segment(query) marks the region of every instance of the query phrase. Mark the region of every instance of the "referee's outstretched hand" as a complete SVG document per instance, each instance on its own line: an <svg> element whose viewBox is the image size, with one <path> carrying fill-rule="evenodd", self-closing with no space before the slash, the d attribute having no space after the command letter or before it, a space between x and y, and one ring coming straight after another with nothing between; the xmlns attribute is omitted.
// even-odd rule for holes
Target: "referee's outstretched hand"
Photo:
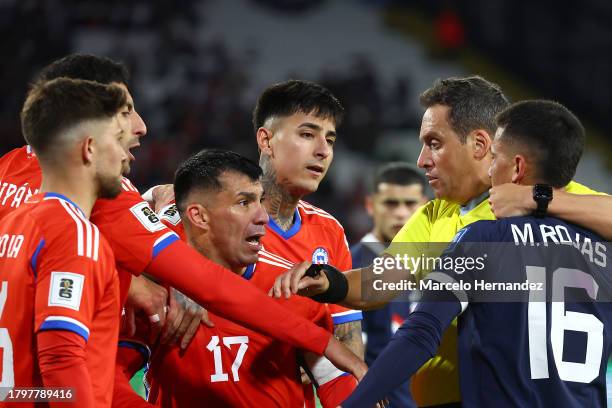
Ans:
<svg viewBox="0 0 612 408"><path fill-rule="evenodd" d="M316 277L306 276L306 272L311 265L311 262L303 262L295 265L292 269L277 277L273 286L269 291L267 295L278 298L284 297L288 299L291 295L314 296L323 293L329 288L329 281L324 273L317 274Z"/></svg>

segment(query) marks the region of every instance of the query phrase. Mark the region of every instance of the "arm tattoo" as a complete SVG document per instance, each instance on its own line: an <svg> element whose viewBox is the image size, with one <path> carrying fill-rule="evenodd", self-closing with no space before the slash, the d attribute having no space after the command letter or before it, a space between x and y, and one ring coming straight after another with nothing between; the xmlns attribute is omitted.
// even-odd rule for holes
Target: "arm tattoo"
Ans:
<svg viewBox="0 0 612 408"><path fill-rule="evenodd" d="M364 347L363 343L361 321L357 320L352 322L342 323L334 326L334 336L342 343L355 353L359 358L364 359Z"/></svg>

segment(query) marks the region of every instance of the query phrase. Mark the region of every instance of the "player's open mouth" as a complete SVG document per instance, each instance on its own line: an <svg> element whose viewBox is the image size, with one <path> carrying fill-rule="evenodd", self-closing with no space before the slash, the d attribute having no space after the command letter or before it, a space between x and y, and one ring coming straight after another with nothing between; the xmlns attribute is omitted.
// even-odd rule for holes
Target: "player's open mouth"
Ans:
<svg viewBox="0 0 612 408"><path fill-rule="evenodd" d="M262 246L260 242L260 241L264 234L255 234L246 238L247 243L251 246L258 251L261 250Z"/></svg>
<svg viewBox="0 0 612 408"><path fill-rule="evenodd" d="M135 159L134 155L133 155L131 150L135 148L140 147L140 143L138 143L128 147L128 154L130 162L135 161Z"/></svg>
<svg viewBox="0 0 612 408"><path fill-rule="evenodd" d="M322 175L322 174L324 171L324 167L319 165L312 165L306 167L310 172L315 174L318 175Z"/></svg>

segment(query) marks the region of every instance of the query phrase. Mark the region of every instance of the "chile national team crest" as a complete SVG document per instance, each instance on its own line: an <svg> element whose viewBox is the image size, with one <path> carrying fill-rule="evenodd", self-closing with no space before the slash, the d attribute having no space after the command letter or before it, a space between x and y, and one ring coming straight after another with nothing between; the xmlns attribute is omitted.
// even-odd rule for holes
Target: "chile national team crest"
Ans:
<svg viewBox="0 0 612 408"><path fill-rule="evenodd" d="M312 263L315 264L328 264L329 260L329 256L328 253L326 249L322 247L318 247L313 251L312 258Z"/></svg>

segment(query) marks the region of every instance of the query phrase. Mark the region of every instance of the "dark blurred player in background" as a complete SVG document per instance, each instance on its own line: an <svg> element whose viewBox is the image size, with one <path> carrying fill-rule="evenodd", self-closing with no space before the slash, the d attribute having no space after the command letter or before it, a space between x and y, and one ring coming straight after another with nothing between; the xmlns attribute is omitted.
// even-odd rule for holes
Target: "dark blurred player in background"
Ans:
<svg viewBox="0 0 612 408"><path fill-rule="evenodd" d="M122 184L123 190L119 196L113 200L100 199L93 208L91 219L109 241L115 257L121 285L121 303L125 303L132 275L139 275L144 272L188 293L199 303L206 304L209 310L293 345L320 354L324 353L331 359L340 358L336 362L342 366L344 355L328 333L305 319L289 314L279 305L271 302L259 291L226 269L206 259L179 239L177 235L162 224L129 180L124 178ZM86 55L71 55L55 62L43 70L38 81L46 81L51 77L68 76L91 76L104 82L116 84L127 92L127 72L124 66L107 59ZM3 184L26 185L34 189L39 189L40 169L36 156L29 153L25 146L8 153L0 159L0 167ZM126 151L137 146L146 129L140 117L134 117L133 104L129 104L123 113L132 120L132 131L126 144ZM165 316L165 304L156 304L157 310L148 311L151 324L158 327ZM201 318L196 314L195 324L188 324L195 331ZM233 302L227 301L238 292L242 295ZM172 329L185 326L181 320ZM196 286L192 285L197 279L203 284ZM123 171L129 171L129 166L126 162ZM269 319L260 319L263 312ZM347 366L348 370L360 368Z"/></svg>
<svg viewBox="0 0 612 408"><path fill-rule="evenodd" d="M151 386L149 401L161 407L200 407L203 401L212 406L303 407L304 397L298 367L297 351L294 347L259 334L218 316L212 316L214 327L199 326L194 342L184 352L177 347L150 344L152 355L146 381ZM263 251L260 241L264 235L268 217L262 203L261 167L247 159L230 151L208 150L192 156L179 166L175 179L176 204L181 218L186 241L209 259L231 270L265 293L278 275L291 267L288 261ZM149 338L147 317L142 315L136 342L131 341L120 348L118 378L124 385L118 384L114 404L118 407L149 406L130 390L128 381L142 359L136 350ZM289 300L278 300L283 306L325 328L331 333L333 329L331 317L326 306L306 298L295 297ZM335 376L330 376L320 393L324 407L335 407L350 394L357 382L351 377L343 376L341 371L336 370ZM344 387L345 392L337 393L336 387ZM316 355L304 360L316 362ZM352 386L346 389L347 382Z"/></svg>
<svg viewBox="0 0 612 408"><path fill-rule="evenodd" d="M41 194L36 193L24 199L24 205L3 218L0 224L0 236L3 243L0 258L0 321L2 340L2 388L2 406L40 406L12 397L24 387L64 387L62 394L71 389L71 407L111 407L108 390L112 389L120 310L119 281L111 248L96 226L88 220L97 198L115 198L121 191L122 171L128 160L124 144L130 133L130 121L121 113L126 109L127 95L119 86L103 85L95 82L61 78L49 82L39 83L30 90L21 113L23 134L40 161L42 177Z"/></svg>
<svg viewBox="0 0 612 408"><path fill-rule="evenodd" d="M612 347L612 336L608 335L612 322L610 266L608 248L599 235L556 218L546 217L546 210L539 207L534 216L509 218L499 221L478 221L461 230L445 253L445 257L479 256L492 251L484 270L473 269L464 273L450 269L433 271L426 279L438 282L472 282L481 278L490 282L541 282L552 291L535 294L536 289L525 290L521 295L522 302L475 302L478 290L425 290L422 300L372 367L354 394L343 404L344 408L369 406L413 373L435 353L443 332L460 313L462 322L459 331L460 377L463 405L473 407L586 407L606 407L606 367ZM516 103L497 116L498 127L492 149L493 155L490 174L493 186L509 182L525 185L536 185L541 194L552 194L552 189L566 186L574 176L585 142L584 130L578 119L561 104L537 100ZM548 244L535 255L526 248L535 242ZM484 243L509 242L513 252L500 245L496 247L465 243ZM572 291L581 289L584 294L578 301L568 299Z"/></svg>
<svg viewBox="0 0 612 408"><path fill-rule="evenodd" d="M419 207L427 202L427 198L425 194L427 183L425 177L414 167L408 163L394 162L380 166L375 172L373 177L368 186L369 193L365 202L366 209L373 221L373 229L356 244L351 249L353 267L363 267L371 265L374 258L380 255L410 217ZM363 330L366 337L365 361L368 366L372 364L378 355L388 343L392 336L395 324L400 325L409 314L410 304L406 302L392 302L377 310L363 312ZM417 407L410 396L409 381L387 396L392 407Z"/></svg>

